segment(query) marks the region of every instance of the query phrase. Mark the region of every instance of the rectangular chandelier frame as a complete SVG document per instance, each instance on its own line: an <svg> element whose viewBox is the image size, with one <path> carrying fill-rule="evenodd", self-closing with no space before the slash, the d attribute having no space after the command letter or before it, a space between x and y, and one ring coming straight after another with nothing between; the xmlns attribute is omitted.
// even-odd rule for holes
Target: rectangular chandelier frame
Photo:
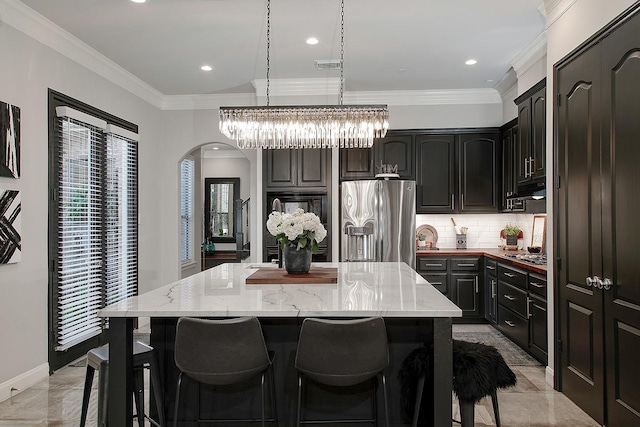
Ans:
<svg viewBox="0 0 640 427"><path fill-rule="evenodd" d="M319 106L260 106L220 107L219 129L226 136L236 142L239 148L244 149L260 148L267 149L310 148L368 148L372 146L375 138L385 137L388 127L388 109L386 105L321 105Z"/></svg>

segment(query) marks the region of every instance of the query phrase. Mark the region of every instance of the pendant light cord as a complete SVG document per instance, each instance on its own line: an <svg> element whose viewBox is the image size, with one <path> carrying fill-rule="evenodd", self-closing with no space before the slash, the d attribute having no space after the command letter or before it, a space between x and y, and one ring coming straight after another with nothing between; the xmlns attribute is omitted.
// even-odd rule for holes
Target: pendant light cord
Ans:
<svg viewBox="0 0 640 427"><path fill-rule="evenodd" d="M270 100L270 40L271 36L270 29L271 2L272 0L267 0L267 29L266 36L267 46L266 65L267 63L266 72L266 105L269 106Z"/></svg>
<svg viewBox="0 0 640 427"><path fill-rule="evenodd" d="M340 69L340 87L339 104L343 106L344 84L344 0L341 0L341 36Z"/></svg>

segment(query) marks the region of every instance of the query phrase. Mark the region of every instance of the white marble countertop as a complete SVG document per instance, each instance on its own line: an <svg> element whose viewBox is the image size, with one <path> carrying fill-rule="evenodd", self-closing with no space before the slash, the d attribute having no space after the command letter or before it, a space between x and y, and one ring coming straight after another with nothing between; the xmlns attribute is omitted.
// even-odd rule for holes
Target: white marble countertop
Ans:
<svg viewBox="0 0 640 427"><path fill-rule="evenodd" d="M259 268L278 268L272 264L227 263L207 270L141 295L130 298L102 309L98 314L103 317L173 317L186 316L209 317L243 316L270 317L359 317L372 316L395 317L462 317L461 310L405 263L313 263L313 267L338 268L338 284L267 284L261 285L245 284L245 279Z"/></svg>

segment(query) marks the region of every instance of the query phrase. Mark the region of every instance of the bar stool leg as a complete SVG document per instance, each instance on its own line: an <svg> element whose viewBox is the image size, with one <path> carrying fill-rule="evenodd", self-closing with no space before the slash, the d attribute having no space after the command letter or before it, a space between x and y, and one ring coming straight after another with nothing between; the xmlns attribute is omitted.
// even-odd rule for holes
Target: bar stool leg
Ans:
<svg viewBox="0 0 640 427"><path fill-rule="evenodd" d="M134 398L136 407L137 417L139 427L144 427L144 372L143 368L134 368Z"/></svg>
<svg viewBox="0 0 640 427"><path fill-rule="evenodd" d="M463 401L459 401L461 420L461 427L474 427L474 415L475 403L473 402Z"/></svg>
<svg viewBox="0 0 640 427"><path fill-rule="evenodd" d="M381 373L382 379L383 397L384 401L385 419L385 427L389 427L390 425L389 420L389 416L388 403L387 394L386 377L384 373Z"/></svg>
<svg viewBox="0 0 640 427"><path fill-rule="evenodd" d="M105 363L101 363L99 367L99 377L98 400L98 426L103 427L107 427L107 409L108 387L108 365Z"/></svg>
<svg viewBox="0 0 640 427"><path fill-rule="evenodd" d="M416 394L416 398L414 410L414 415L412 425L412 427L417 427L418 423L421 404L422 396L424 390L425 380L426 378L423 374L418 380Z"/></svg>
<svg viewBox="0 0 640 427"><path fill-rule="evenodd" d="M157 355L155 351L149 363L150 369L150 374L151 386L153 390L155 404L158 416L159 424L162 427L166 427L165 413L164 411L165 407L163 397L162 385L159 374L159 364Z"/></svg>
<svg viewBox="0 0 640 427"><path fill-rule="evenodd" d="M276 426L278 425L277 406L276 400L275 381L275 376L273 366L272 364L269 368L270 380L270 388L272 408L273 425Z"/></svg>
<svg viewBox="0 0 640 427"><path fill-rule="evenodd" d="M183 374L182 371L179 375L177 385L175 404L174 417L174 427L178 427L178 420L179 408L180 400L181 386L183 378Z"/></svg>
<svg viewBox="0 0 640 427"><path fill-rule="evenodd" d="M499 412L497 395L497 391L495 390L494 390L491 395L491 399L492 401L495 419L496 423L496 427L501 427Z"/></svg>
<svg viewBox="0 0 640 427"><path fill-rule="evenodd" d="M80 427L85 427L88 408L93 380L95 369L91 366L87 364L86 371L84 388L82 405L81 414L81 418Z"/></svg>
<svg viewBox="0 0 640 427"><path fill-rule="evenodd" d="M299 372L298 377L298 396L297 417L297 421L296 426L299 427L300 425L301 420L302 400L302 391L303 383L302 376Z"/></svg>

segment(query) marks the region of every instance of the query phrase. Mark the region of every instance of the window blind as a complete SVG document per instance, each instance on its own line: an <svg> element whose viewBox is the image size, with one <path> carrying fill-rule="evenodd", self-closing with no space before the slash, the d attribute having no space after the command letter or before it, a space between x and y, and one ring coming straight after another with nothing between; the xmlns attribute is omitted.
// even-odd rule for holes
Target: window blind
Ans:
<svg viewBox="0 0 640 427"><path fill-rule="evenodd" d="M99 334L102 329L102 319L97 316L97 312L103 305L103 273L102 244L103 236L102 213L103 197L100 185L104 160L103 151L104 140L101 128L67 117L58 118L60 141L59 155L57 159L58 173L58 260L57 264L58 284L57 350L64 350L92 336Z"/></svg>
<svg viewBox="0 0 640 427"><path fill-rule="evenodd" d="M137 190L138 184L137 169L137 142L131 139L114 133L107 133L106 180L105 190L106 202L106 305L112 304L137 294L138 272L138 217ZM108 127L107 131L116 129Z"/></svg>
<svg viewBox="0 0 640 427"><path fill-rule="evenodd" d="M56 107L56 132L58 139L55 192L57 200L57 226L56 285L57 311L55 318L55 351L64 351L100 333L107 325L104 319L98 317L98 311L105 306L138 294L138 189L137 135L124 129L109 125L105 121L68 107Z"/></svg>
<svg viewBox="0 0 640 427"><path fill-rule="evenodd" d="M181 163L181 254L181 263L193 262L194 258L194 205L193 201L195 164L193 157L187 157Z"/></svg>

